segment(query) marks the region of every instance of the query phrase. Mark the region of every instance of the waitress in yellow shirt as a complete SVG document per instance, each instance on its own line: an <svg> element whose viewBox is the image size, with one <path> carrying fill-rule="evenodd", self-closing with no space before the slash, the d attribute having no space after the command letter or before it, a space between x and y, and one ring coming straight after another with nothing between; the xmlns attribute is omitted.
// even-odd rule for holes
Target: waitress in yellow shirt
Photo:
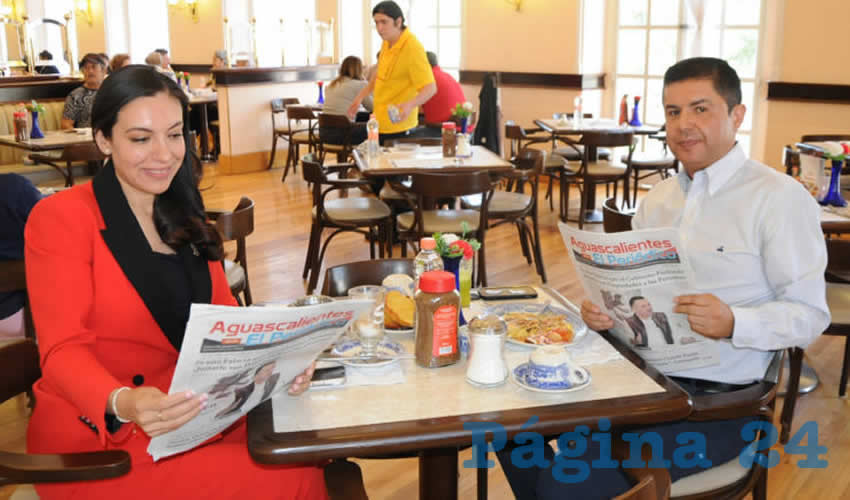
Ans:
<svg viewBox="0 0 850 500"><path fill-rule="evenodd" d="M374 113L379 123L380 139L382 145L386 140L410 135L411 131L418 126L418 107L428 101L437 91L435 81L423 46L404 24L404 18L401 8L393 1L382 1L375 6L372 12L377 32L383 40L378 63L378 67L369 82L353 101L348 111L349 118L353 119L363 99L374 91ZM389 107L395 105L398 109L398 121L392 122L389 112Z"/></svg>

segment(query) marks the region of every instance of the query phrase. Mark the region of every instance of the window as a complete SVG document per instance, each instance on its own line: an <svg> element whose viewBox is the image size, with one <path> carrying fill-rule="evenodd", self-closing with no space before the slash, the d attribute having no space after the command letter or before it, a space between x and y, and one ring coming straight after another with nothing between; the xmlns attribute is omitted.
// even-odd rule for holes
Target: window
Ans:
<svg viewBox="0 0 850 500"><path fill-rule="evenodd" d="M51 52L53 64L58 67L61 72L67 74L70 68L69 62L65 62L65 43L62 25L65 24L64 15L73 10L73 0L38 0L28 2L27 7L30 18L31 30L33 42L33 51L36 64L39 59L39 53L45 50ZM72 26L70 31L71 37L71 43L76 43L76 31ZM52 22L42 22L42 19L49 19L61 24L56 24ZM70 64L75 64L72 60Z"/></svg>
<svg viewBox="0 0 850 500"><path fill-rule="evenodd" d="M129 54L134 64L143 64L147 55L158 48L169 49L168 7L166 0L154 1L126 0L104 0L107 49L110 54L125 53Z"/></svg>
<svg viewBox="0 0 850 500"><path fill-rule="evenodd" d="M318 50L319 45L318 36L314 28L316 7L315 2L302 0L286 2L278 0L226 0L224 6L224 11L229 20L231 43L231 64L235 64L237 60L246 60L253 61L252 30L250 19L255 18L257 60L256 64L261 67L296 66L316 63L316 55L308 55L308 51Z"/></svg>
<svg viewBox="0 0 850 500"><path fill-rule="evenodd" d="M642 96L639 115L643 123L661 126L664 122L662 99L663 75L667 68L678 60L696 56L707 56L725 58L737 72L742 82L743 104L748 108L737 139L746 152L750 152L750 138L753 126L759 40L761 24L761 0L619 0L616 30L616 48L614 109L619 111L619 102L624 94L629 94L630 114L634 96Z"/></svg>

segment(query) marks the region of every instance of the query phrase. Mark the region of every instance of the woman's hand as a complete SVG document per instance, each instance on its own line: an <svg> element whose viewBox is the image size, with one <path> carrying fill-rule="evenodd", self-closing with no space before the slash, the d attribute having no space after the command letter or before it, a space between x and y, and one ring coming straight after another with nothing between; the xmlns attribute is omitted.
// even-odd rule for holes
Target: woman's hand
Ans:
<svg viewBox="0 0 850 500"><path fill-rule="evenodd" d="M354 121L360 106L360 101L356 99L355 99L349 107L347 111L347 115L350 120Z"/></svg>
<svg viewBox="0 0 850 500"><path fill-rule="evenodd" d="M122 418L130 420L135 423L150 437L154 437L164 434L180 427L199 414L205 406L208 398L207 394L196 395L193 391L186 391L168 395L154 387L140 387L119 393L115 402L116 410Z"/></svg>
<svg viewBox="0 0 850 500"><path fill-rule="evenodd" d="M607 330L614 327L614 321L596 305L589 300L583 300L581 307L581 315L583 320L588 326L590 328L595 331Z"/></svg>
<svg viewBox="0 0 850 500"><path fill-rule="evenodd" d="M294 379L288 390L289 395L299 395L308 389L315 369L316 364L314 361L305 371Z"/></svg>

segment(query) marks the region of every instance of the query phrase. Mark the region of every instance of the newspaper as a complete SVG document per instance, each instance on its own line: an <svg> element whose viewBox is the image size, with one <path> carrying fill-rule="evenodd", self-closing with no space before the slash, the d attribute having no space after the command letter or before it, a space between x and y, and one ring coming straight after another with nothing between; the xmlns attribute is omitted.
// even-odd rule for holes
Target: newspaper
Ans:
<svg viewBox="0 0 850 500"><path fill-rule="evenodd" d="M645 230L606 234L576 230L560 222L559 227L571 259L580 277L586 296L614 320L615 326L612 331L644 359L665 374L718 364L715 342L692 331L685 315L673 313L673 297L693 292L691 270L686 257L682 252L677 230L670 228Z"/></svg>
<svg viewBox="0 0 850 500"><path fill-rule="evenodd" d="M309 366L322 352L339 338L351 321L373 304L368 300L342 300L319 305L293 308L285 307L238 307L192 304L184 338L169 394L188 390L209 395L206 407L193 419L179 428L151 440L148 450L154 460L187 451L217 435L257 405L289 387L292 380Z"/></svg>

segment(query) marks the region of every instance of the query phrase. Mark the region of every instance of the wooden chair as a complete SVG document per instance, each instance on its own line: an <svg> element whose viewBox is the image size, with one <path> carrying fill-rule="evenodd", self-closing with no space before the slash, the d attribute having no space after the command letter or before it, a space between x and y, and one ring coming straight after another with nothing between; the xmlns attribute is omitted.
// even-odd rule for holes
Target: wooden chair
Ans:
<svg viewBox="0 0 850 500"><path fill-rule="evenodd" d="M398 237L402 242L402 257L406 257L407 251L406 243L418 242L423 236L435 233L452 233L460 235L466 227L481 244L478 254L478 265L477 282L486 286L485 236L488 220L488 213L494 185L487 172L464 172L453 173L418 173L413 175L410 187L391 181L394 189L405 195L414 207L414 211L400 214L397 216ZM431 209L434 200L447 197L459 197L474 194L483 194L479 209Z"/></svg>
<svg viewBox="0 0 850 500"><path fill-rule="evenodd" d="M404 274L414 276L413 259L375 259L348 263L328 268L326 272L321 294L332 297L345 296L350 288L362 285L380 285L384 278L392 274Z"/></svg>
<svg viewBox="0 0 850 500"><path fill-rule="evenodd" d="M272 136L272 147L270 155L269 168L273 168L277 143L279 139L285 139L290 145L291 135L295 132L290 127L289 121L282 123L278 123L278 115L285 114L287 106L299 104L299 98L277 98L271 100ZM289 161L288 157L286 166L288 169Z"/></svg>
<svg viewBox="0 0 850 500"><path fill-rule="evenodd" d="M612 197L605 200L603 204L603 229L605 233L610 233L623 232L632 230L631 221L635 213L621 211L617 206L615 198Z"/></svg>
<svg viewBox="0 0 850 500"><path fill-rule="evenodd" d="M827 300L831 315L831 324L823 334L830 335L839 335L845 337L845 345L839 385L839 396L843 397L846 393L847 384L850 373L850 240L830 239L826 241L828 257L826 273L827 287Z"/></svg>
<svg viewBox="0 0 850 500"><path fill-rule="evenodd" d="M660 154L651 152L635 152L630 159L625 155L621 155L621 162L625 163L630 162L632 172L633 184L631 191L631 198L628 202L630 207L636 207L637 194L639 187L639 181L648 177L658 174L663 180L670 176L670 171L678 172L678 160L673 156L664 152ZM627 178L624 184L625 188L624 199L629 199L628 180Z"/></svg>
<svg viewBox="0 0 850 500"><path fill-rule="evenodd" d="M69 187L74 185L73 172L72 167L74 163L86 162L90 167L94 166L93 171L102 163L105 157L100 151L94 142L89 143L64 146L60 157L39 153L31 153L30 158L37 163L43 163L49 165L62 174L65 180L65 186ZM59 165L64 162L64 167Z"/></svg>
<svg viewBox="0 0 850 500"><path fill-rule="evenodd" d="M517 168L504 176L513 181L515 191L494 191L488 213L489 228L508 223L514 224L518 231L522 252L528 263L532 265L532 256L537 272L543 283L547 281L539 239L538 198L539 178L543 173L547 155L545 151L525 148L514 160ZM479 194L462 197L463 205L477 209L483 196ZM524 189L526 184L531 188L531 194L525 194ZM526 220L531 218L531 226Z"/></svg>
<svg viewBox="0 0 850 500"><path fill-rule="evenodd" d="M314 151L316 142L316 135L314 128L316 117L311 107L292 104L286 106L289 134L288 139L289 145L289 149L282 179L284 182L291 164L294 172L296 169L300 154L300 145L308 145L308 151L312 153ZM306 128L301 124L306 121Z"/></svg>
<svg viewBox="0 0 850 500"><path fill-rule="evenodd" d="M334 199L327 198L330 193L348 188L357 188L369 185L368 181L357 179L329 179L327 174L348 170L352 165L321 165L315 155L309 154L302 159L302 173L305 181L312 184L313 205L311 231L302 277L309 280L306 291L310 294L315 289L324 254L332 238L342 232L358 232L368 235L370 247L370 258L375 259L375 242L379 243L379 256L383 259L385 247L390 257L392 252L391 244L392 233L390 208L380 200L369 197L357 197ZM335 229L322 244L321 237L325 228Z"/></svg>
<svg viewBox="0 0 850 500"><path fill-rule="evenodd" d="M26 281L25 265L24 260L10 260L6 261L0 260L0 293L20 291L25 292L27 288ZM24 312L24 327L25 337L31 339L35 339L35 331L29 304L28 297L25 297L23 310Z"/></svg>
<svg viewBox="0 0 850 500"><path fill-rule="evenodd" d="M225 212L207 211L208 217L214 221L217 229L224 241L237 241L237 252L234 259L224 259L224 267L228 282L232 293L240 305L250 306L253 302L249 283L246 246L246 237L254 231L254 203L250 198L243 196L232 212ZM240 292L244 295L244 301L239 297Z"/></svg>
<svg viewBox="0 0 850 500"><path fill-rule="evenodd" d="M320 133L316 141L319 157L319 161L323 164L327 153L336 153L338 163L344 163L348 161L353 149L351 133L354 125L348 117L344 115L340 115L324 113L319 113L318 118L318 125ZM321 137L321 129L334 129L340 132L343 137L342 144L334 144L324 142Z"/></svg>
<svg viewBox="0 0 850 500"><path fill-rule="evenodd" d="M575 171L570 169L567 161L563 156L551 154L545 157L544 173L549 179L546 197L549 201L550 211L554 210L553 203L553 186L556 180L559 184L559 214L564 221L566 217L566 206L569 196L569 183L574 182ZM534 144L544 144L550 140L550 136L538 134L543 130L539 128L522 128L513 121L508 120L505 126L505 136L510 145L509 152L509 161L513 161L519 153Z"/></svg>
<svg viewBox="0 0 850 500"><path fill-rule="evenodd" d="M634 148L633 133L629 131L617 132L594 132L584 132L578 143L584 146L581 166L576 175L582 178L581 200L579 216L579 229L583 228L585 210L590 191L596 189L596 184L603 183L614 183L614 195L616 199L617 191L617 182L623 180L625 186L631 171L631 159ZM597 148L602 146L611 147L628 147L627 161L623 165L596 159L594 155ZM623 188L627 195L629 190Z"/></svg>
<svg viewBox="0 0 850 500"><path fill-rule="evenodd" d="M0 451L0 487L13 484L40 483L101 480L118 477L128 473L131 468L130 456L126 451L120 450L58 454L29 454ZM22 393L30 391L33 384L41 377L39 353L34 340L29 339L4 342L0 346L0 402L4 402Z"/></svg>

